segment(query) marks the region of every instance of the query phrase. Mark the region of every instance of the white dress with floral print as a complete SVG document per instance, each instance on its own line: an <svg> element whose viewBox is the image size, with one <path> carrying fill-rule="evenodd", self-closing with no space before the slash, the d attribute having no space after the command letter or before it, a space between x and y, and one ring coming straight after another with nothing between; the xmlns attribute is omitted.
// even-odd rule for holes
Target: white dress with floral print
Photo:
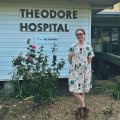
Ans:
<svg viewBox="0 0 120 120"><path fill-rule="evenodd" d="M89 44L85 43L83 43L85 44L80 46L79 44L75 43L76 44L72 44L72 45L69 49L69 55L72 55L72 64L70 65L69 74L69 90L70 92L79 93L89 92L89 91L91 87L91 64L88 64L88 62L87 58L91 58L94 57L93 49L92 48Z"/></svg>

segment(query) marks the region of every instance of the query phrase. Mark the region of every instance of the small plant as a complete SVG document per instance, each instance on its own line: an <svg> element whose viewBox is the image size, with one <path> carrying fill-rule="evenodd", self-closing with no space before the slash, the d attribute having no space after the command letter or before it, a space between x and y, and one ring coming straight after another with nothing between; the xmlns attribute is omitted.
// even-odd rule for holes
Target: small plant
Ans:
<svg viewBox="0 0 120 120"><path fill-rule="evenodd" d="M113 109L114 111L113 107L113 103L112 102L110 108L108 108L105 110L103 110L104 115L111 117L113 114Z"/></svg>
<svg viewBox="0 0 120 120"><path fill-rule="evenodd" d="M13 80L17 81L19 90L19 94L16 96L22 98L33 96L34 101L35 101L40 104L44 102L50 102L52 99L54 95L56 87L56 83L58 78L60 74L59 73L62 68L63 68L65 63L63 59L61 59L58 63L56 53L56 44L53 45L52 50L52 59L51 64L48 64L48 60L49 56L45 55L44 50L44 46L41 46L39 50L40 51L36 51L36 46L31 44L30 38L27 42L28 47L27 48L27 53L24 57L22 54L22 53L12 61L14 70L13 73ZM19 80L22 79L22 85L20 85Z"/></svg>
<svg viewBox="0 0 120 120"><path fill-rule="evenodd" d="M113 87L113 97L116 99L120 100L120 76L117 76L115 80L115 83Z"/></svg>

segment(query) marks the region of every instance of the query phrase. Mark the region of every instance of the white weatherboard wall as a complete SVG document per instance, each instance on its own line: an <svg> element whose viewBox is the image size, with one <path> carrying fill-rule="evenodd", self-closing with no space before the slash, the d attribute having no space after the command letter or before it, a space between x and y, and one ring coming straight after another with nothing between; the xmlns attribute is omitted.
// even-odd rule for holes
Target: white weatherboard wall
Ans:
<svg viewBox="0 0 120 120"><path fill-rule="evenodd" d="M0 2L0 80L2 81L7 80L11 80L11 73L13 68L12 67L12 63L13 57L17 56L20 52L26 53L26 42L28 38L35 42L36 36L57 36L57 41L58 45L57 52L58 59L62 57L65 61L65 65L64 68L61 72L61 76L59 77L65 78L69 77L68 76L69 66L67 55L67 51L70 45L76 41L75 32L77 28L81 28L85 29L86 35L86 41L90 43L91 43L91 10L89 5L80 3L81 2L77 2L71 1L73 2L67 1L57 1L53 0L45 1L35 1L29 0L25 1L21 0L15 1L16 0L11 0L11 2L8 0L4 0L4 2ZM21 18L20 15L20 9L35 9L42 10L44 9L50 11L48 10L53 10L57 11L61 10L66 11L77 11L77 19L57 19L51 18L47 19L39 18ZM32 32L24 32L20 31L20 23L36 23L34 24L41 23L52 23L63 24L61 25L67 24L67 26L69 30L69 32L41 32L36 32L38 31ZM43 43L47 45L47 40L46 43ZM50 52L49 48L47 51Z"/></svg>

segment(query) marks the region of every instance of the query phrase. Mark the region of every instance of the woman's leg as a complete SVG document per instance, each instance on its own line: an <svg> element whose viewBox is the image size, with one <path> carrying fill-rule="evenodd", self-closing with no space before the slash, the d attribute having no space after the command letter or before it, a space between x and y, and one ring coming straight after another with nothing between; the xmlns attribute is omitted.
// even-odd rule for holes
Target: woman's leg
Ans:
<svg viewBox="0 0 120 120"><path fill-rule="evenodd" d="M76 112L80 114L76 114L78 115L77 118L81 118L82 117L87 120L88 118L89 109L86 107L85 102L85 94L83 93L73 93L73 95L77 100L80 106L78 110L80 112ZM82 111L83 111L83 112L82 113Z"/></svg>
<svg viewBox="0 0 120 120"><path fill-rule="evenodd" d="M83 116L83 111L82 113L84 106L85 108L84 95L83 93L73 93L73 95L77 101L79 105L80 106L75 109L74 110L76 116L76 120L78 120L82 118Z"/></svg>
<svg viewBox="0 0 120 120"><path fill-rule="evenodd" d="M85 97L84 93L73 93L73 95L76 99L78 102L80 106L80 107L84 108L85 107L85 103L84 98Z"/></svg>
<svg viewBox="0 0 120 120"><path fill-rule="evenodd" d="M79 93L83 98L83 99L85 103L85 93Z"/></svg>

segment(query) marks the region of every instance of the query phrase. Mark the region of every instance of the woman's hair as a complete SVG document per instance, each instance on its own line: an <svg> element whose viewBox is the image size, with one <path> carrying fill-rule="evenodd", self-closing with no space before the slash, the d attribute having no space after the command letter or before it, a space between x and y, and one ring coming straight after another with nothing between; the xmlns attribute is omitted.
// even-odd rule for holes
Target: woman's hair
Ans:
<svg viewBox="0 0 120 120"><path fill-rule="evenodd" d="M81 28L80 28L76 30L75 34L76 36L78 31L82 31L85 36L85 30Z"/></svg>

